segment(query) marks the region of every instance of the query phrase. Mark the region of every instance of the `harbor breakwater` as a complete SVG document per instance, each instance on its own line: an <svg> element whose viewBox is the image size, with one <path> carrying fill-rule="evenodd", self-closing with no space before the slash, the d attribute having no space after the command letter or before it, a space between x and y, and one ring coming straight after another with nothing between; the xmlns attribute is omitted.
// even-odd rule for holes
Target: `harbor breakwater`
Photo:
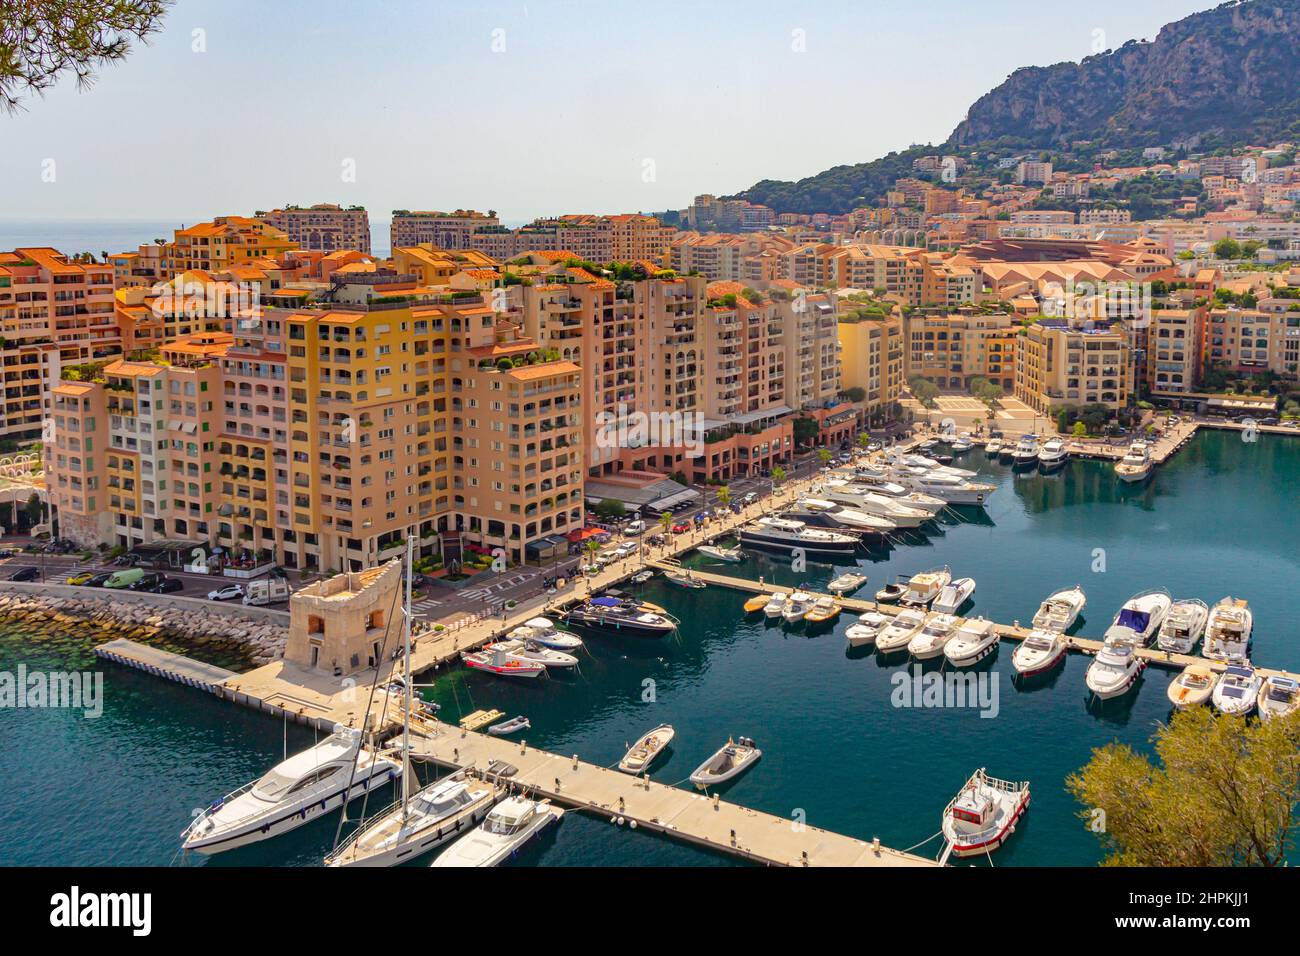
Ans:
<svg viewBox="0 0 1300 956"><path fill-rule="evenodd" d="M92 590L71 587L5 582L0 587L0 624L13 623L27 633L51 632L61 638L96 644L124 637L139 643L190 654L203 659L250 668L281 658L288 634L288 616L285 612L239 606L212 605L197 599Z"/></svg>

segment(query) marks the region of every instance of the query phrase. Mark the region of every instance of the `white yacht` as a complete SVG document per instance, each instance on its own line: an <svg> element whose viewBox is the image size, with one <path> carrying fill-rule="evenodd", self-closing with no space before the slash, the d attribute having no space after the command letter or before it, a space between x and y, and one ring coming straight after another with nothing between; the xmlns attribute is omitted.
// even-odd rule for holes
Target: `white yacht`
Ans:
<svg viewBox="0 0 1300 956"><path fill-rule="evenodd" d="M852 555L858 546L858 539L850 535L808 526L805 522L783 518L765 517L740 528L739 535L741 542L748 545L792 552L798 549L810 554L829 554Z"/></svg>
<svg viewBox="0 0 1300 956"><path fill-rule="evenodd" d="M1150 457L1148 445L1143 440L1132 443L1126 453L1115 466L1115 474L1122 481L1129 483L1135 483L1143 481L1149 477L1153 470L1153 463Z"/></svg>
<svg viewBox="0 0 1300 956"><path fill-rule="evenodd" d="M1102 638L1108 642L1112 637L1130 639L1139 647L1149 646L1153 641L1172 605L1172 600L1167 592L1162 589L1155 589L1137 594L1125 602L1111 625Z"/></svg>
<svg viewBox="0 0 1300 956"><path fill-rule="evenodd" d="M1065 633L1075 623L1086 604L1086 597L1082 588L1077 585L1071 588L1062 589L1053 593L1042 603L1032 619L1032 628Z"/></svg>
<svg viewBox="0 0 1300 956"><path fill-rule="evenodd" d="M207 854L225 851L277 836L327 814L344 804L401 776L401 764L362 745L361 731L336 724L332 734L316 745L282 761L257 780L213 803L196 817L182 834L183 848Z"/></svg>
<svg viewBox="0 0 1300 956"><path fill-rule="evenodd" d="M957 437L950 442L950 449L954 455L963 454L970 451L973 446L969 433L964 433Z"/></svg>
<svg viewBox="0 0 1300 956"><path fill-rule="evenodd" d="M859 478L856 482L866 489L881 495L895 499L906 506L929 512L931 514L937 514L947 506L948 502L941 497L917 491L901 483L883 478Z"/></svg>
<svg viewBox="0 0 1300 956"><path fill-rule="evenodd" d="M1207 664L1194 663L1187 666L1169 686L1167 693L1171 703L1178 711L1208 703L1220 676Z"/></svg>
<svg viewBox="0 0 1300 956"><path fill-rule="evenodd" d="M1120 696L1133 687L1144 670L1146 662L1136 654L1138 644L1133 638L1131 629L1119 628L1126 633L1111 635L1110 630L1104 643L1086 672L1085 683L1089 690L1098 698L1104 700Z"/></svg>
<svg viewBox="0 0 1300 956"><path fill-rule="evenodd" d="M1011 659L1012 667L1020 677L1029 677L1044 673L1052 669L1065 657L1067 650L1067 639L1061 631L1036 629L1030 632L1013 651Z"/></svg>
<svg viewBox="0 0 1300 956"><path fill-rule="evenodd" d="M478 827L471 831L433 860L431 867L487 867L496 866L506 861L533 837L552 823L560 820L565 812L546 800L536 801L521 797L512 797L497 804Z"/></svg>
<svg viewBox="0 0 1300 956"><path fill-rule="evenodd" d="M1209 612L1201 654L1208 659L1231 663L1247 661L1250 649L1253 626L1253 616L1245 599L1235 599L1229 596L1220 600Z"/></svg>
<svg viewBox="0 0 1300 956"><path fill-rule="evenodd" d="M984 449L987 457L992 458L997 457L1001 450L1003 443L1001 439L995 438L990 440L985 444Z"/></svg>
<svg viewBox="0 0 1300 956"><path fill-rule="evenodd" d="M846 638L850 646L861 646L874 643L878 635L891 621L890 617L877 611L870 611L860 615L856 623L849 626L846 631Z"/></svg>
<svg viewBox="0 0 1300 956"><path fill-rule="evenodd" d="M908 529L917 528L934 517L930 512L904 504L899 500L875 493L866 488L841 481L830 481L823 486L820 493L828 500L862 512L884 518L893 523L897 528Z"/></svg>
<svg viewBox="0 0 1300 956"><path fill-rule="evenodd" d="M909 640L907 648L912 657L918 660L932 659L943 655L945 646L956 634L958 627L958 619L949 614L933 614L926 621L924 627Z"/></svg>
<svg viewBox="0 0 1300 956"><path fill-rule="evenodd" d="M941 830L947 844L940 863L944 863L950 854L960 858L989 854L1007 841L1030 803L1029 782L1012 782L990 777L980 767L943 812Z"/></svg>
<svg viewBox="0 0 1300 956"><path fill-rule="evenodd" d="M936 460L919 454L904 453L900 455L895 455L890 460L895 464L953 476L968 479L974 478L978 473L974 471L943 464Z"/></svg>
<svg viewBox="0 0 1300 956"><path fill-rule="evenodd" d="M786 603L790 600L790 595L784 592L777 592L772 594L763 609L765 616L770 619L781 617Z"/></svg>
<svg viewBox="0 0 1300 956"><path fill-rule="evenodd" d="M913 638L924 626L926 618L925 612L915 609L904 609L876 634L876 644L878 651L884 654L905 649Z"/></svg>
<svg viewBox="0 0 1300 956"><path fill-rule="evenodd" d="M974 578L966 577L953 580L943 587L931 605L932 610L949 614L955 614L971 596L977 587Z"/></svg>
<svg viewBox="0 0 1300 956"><path fill-rule="evenodd" d="M1066 464L1068 460L1068 454L1065 441L1059 438L1053 438L1046 441L1039 450L1038 461L1040 470L1047 472L1052 471Z"/></svg>
<svg viewBox="0 0 1300 956"><path fill-rule="evenodd" d="M901 604L912 606L925 606L938 597L943 590L952 580L951 570L946 567L932 569L913 575L908 579L905 591L899 600Z"/></svg>
<svg viewBox="0 0 1300 956"><path fill-rule="evenodd" d="M548 668L566 669L576 667L579 662L576 656L546 647L532 640L505 640L486 645L485 650L489 652L499 651L519 659L539 663Z"/></svg>
<svg viewBox="0 0 1300 956"><path fill-rule="evenodd" d="M1272 675L1263 681L1257 700L1257 708L1261 719L1266 720L1284 716L1300 708L1300 682L1290 676Z"/></svg>
<svg viewBox="0 0 1300 956"><path fill-rule="evenodd" d="M1261 688L1262 680L1258 673L1248 662L1229 664L1212 693L1211 699L1215 708L1224 715L1248 716L1256 709Z"/></svg>
<svg viewBox="0 0 1300 956"><path fill-rule="evenodd" d="M782 608L782 617L788 623L796 623L802 620L812 607L815 599L811 593L798 590L791 594L789 599Z"/></svg>
<svg viewBox="0 0 1300 956"><path fill-rule="evenodd" d="M1191 653L1197 641L1204 631L1210 610L1204 602L1198 599L1187 599L1174 602L1161 625L1157 639L1157 645L1161 650L1184 654Z"/></svg>
<svg viewBox="0 0 1300 956"><path fill-rule="evenodd" d="M553 621L545 617L537 617L527 621L507 634L507 638L513 640L529 640L539 645L561 651L570 652L584 647L583 641L575 635L559 630Z"/></svg>
<svg viewBox="0 0 1300 956"><path fill-rule="evenodd" d="M819 524L851 532L860 532L884 535L896 530L898 526L894 522L882 517L846 507L840 503L820 498L799 498L792 511L782 516L796 520L802 520L808 523Z"/></svg>
<svg viewBox="0 0 1300 956"><path fill-rule="evenodd" d="M993 622L982 618L972 618L964 621L956 634L945 646L944 655L948 662L957 667L961 667L973 665L996 651L998 646L999 638Z"/></svg>
<svg viewBox="0 0 1300 956"><path fill-rule="evenodd" d="M901 472L897 474L898 481L918 492L938 498L949 504L956 505L984 505L989 497L997 488L992 484L972 482L968 479L931 471L920 475L909 472Z"/></svg>
<svg viewBox="0 0 1300 956"><path fill-rule="evenodd" d="M1037 463L1040 451L1037 435L1027 434L1020 438L1012 454L1013 468L1028 468Z"/></svg>

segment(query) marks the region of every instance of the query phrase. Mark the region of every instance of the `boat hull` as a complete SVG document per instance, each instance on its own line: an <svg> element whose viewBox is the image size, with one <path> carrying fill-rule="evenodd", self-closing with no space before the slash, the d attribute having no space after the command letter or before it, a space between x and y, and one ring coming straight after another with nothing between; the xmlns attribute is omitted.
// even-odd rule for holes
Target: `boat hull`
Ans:
<svg viewBox="0 0 1300 956"><path fill-rule="evenodd" d="M1030 798L1027 794L1022 802L1021 801L1005 825L993 836L987 840L971 842L957 842L952 840L952 836L945 827L945 836L953 843L952 856L964 858L990 853L1004 844L1014 832L1018 822L1028 808Z"/></svg>

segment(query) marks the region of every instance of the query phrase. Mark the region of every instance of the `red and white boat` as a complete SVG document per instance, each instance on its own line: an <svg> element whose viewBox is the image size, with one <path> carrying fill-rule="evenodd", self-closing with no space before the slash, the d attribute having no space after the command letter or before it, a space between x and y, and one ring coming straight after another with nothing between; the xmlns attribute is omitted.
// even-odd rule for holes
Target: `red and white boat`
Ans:
<svg viewBox="0 0 1300 956"><path fill-rule="evenodd" d="M1054 668L1065 656L1067 649L1067 639L1062 632L1034 628L1014 650L1012 656L1012 665L1018 676L1028 677L1044 673Z"/></svg>
<svg viewBox="0 0 1300 956"><path fill-rule="evenodd" d="M1017 823L1028 807L1030 795L1028 782L1009 782L988 776L983 768L979 768L943 812L942 831L947 843L941 862L951 855L965 857L992 852L1003 844L1015 830Z"/></svg>
<svg viewBox="0 0 1300 956"><path fill-rule="evenodd" d="M527 659L499 648L488 650L462 653L462 659L466 667L491 673L504 677L535 678L546 672L546 665L539 661Z"/></svg>

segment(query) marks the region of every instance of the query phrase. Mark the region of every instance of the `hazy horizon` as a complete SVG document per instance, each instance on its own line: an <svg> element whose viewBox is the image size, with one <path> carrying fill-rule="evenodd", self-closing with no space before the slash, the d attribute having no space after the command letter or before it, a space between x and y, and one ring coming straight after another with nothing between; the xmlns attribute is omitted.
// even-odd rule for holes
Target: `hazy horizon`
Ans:
<svg viewBox="0 0 1300 956"><path fill-rule="evenodd" d="M294 203L364 204L375 223L386 223L393 209L495 209L509 223L568 212L610 213L684 208L699 193L731 194L764 179L798 179L837 165L867 161L914 143L942 142L976 99L1021 66L1082 59L1101 36L1107 48L1156 34L1160 26L1210 5L1203 0L1165 0L1141 6L1102 0L1084 14L1016 0L969 5L943 0L926 5L826 2L795 9L768 0L727 7L671 1L652 11L625 3L602 4L599 17L573 2L487 3L472 8L398 0L364 9L335 0L299 5L177 0L159 34L80 93L67 79L16 116L1 117L0 171L10 188L0 212L2 220L195 221Z"/></svg>

